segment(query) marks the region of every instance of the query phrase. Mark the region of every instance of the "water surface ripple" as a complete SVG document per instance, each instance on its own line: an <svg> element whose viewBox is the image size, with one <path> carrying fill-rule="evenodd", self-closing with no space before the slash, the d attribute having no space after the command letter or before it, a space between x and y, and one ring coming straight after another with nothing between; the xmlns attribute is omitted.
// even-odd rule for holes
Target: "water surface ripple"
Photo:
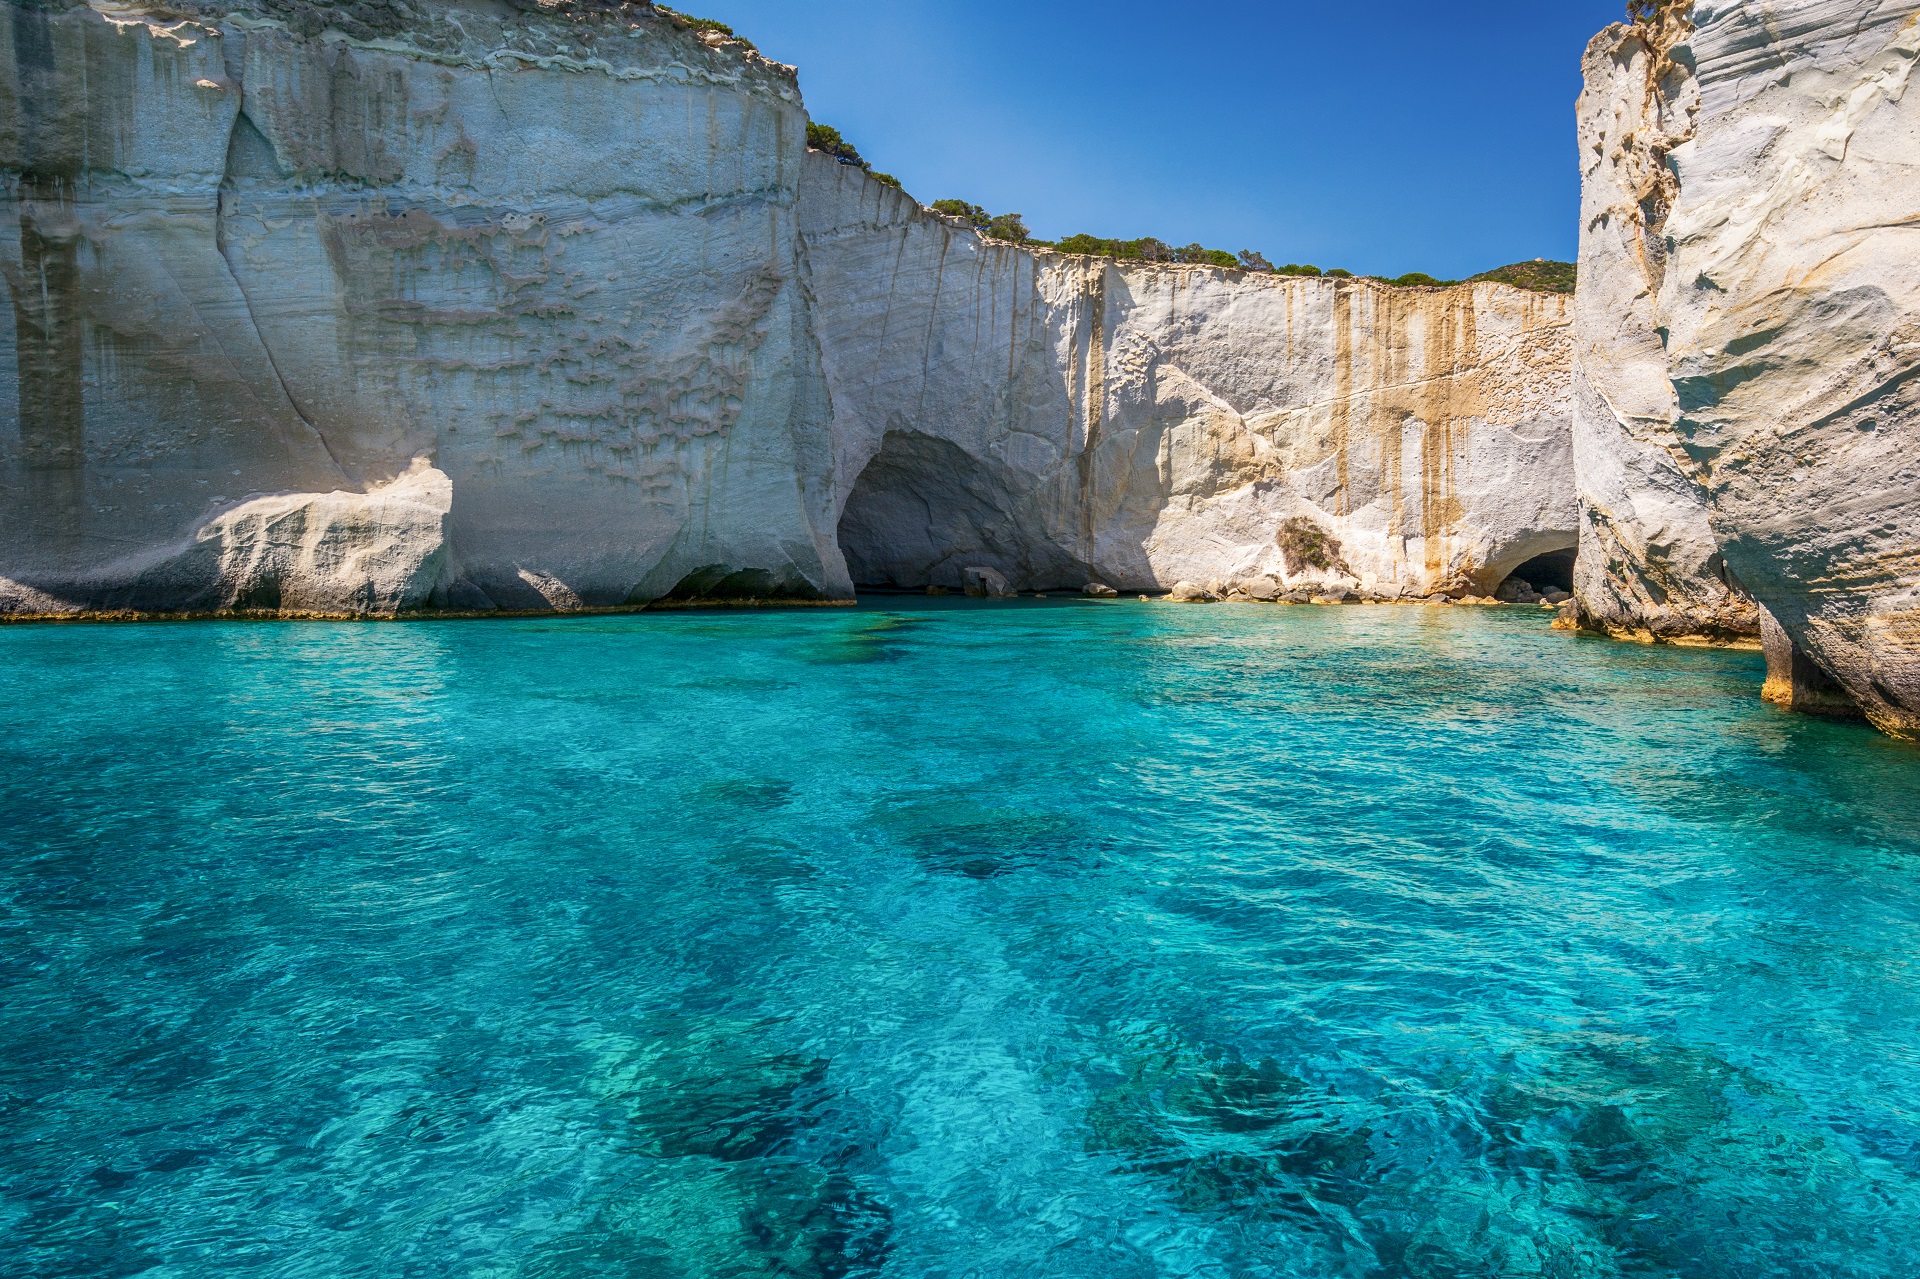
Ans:
<svg viewBox="0 0 1920 1279"><path fill-rule="evenodd" d="M1759 704L1756 655L1640 648L1549 633L1533 611L900 602L834 610L371 626L227 624L0 628L0 1270L9 1276L520 1277L1513 1276L1905 1276L1920 1270L1920 750Z"/></svg>

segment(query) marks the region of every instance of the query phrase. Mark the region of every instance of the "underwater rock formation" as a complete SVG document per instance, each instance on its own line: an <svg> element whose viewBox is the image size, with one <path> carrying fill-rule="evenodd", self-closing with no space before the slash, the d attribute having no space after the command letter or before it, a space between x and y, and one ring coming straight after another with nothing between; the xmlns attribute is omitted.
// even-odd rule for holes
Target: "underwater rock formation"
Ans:
<svg viewBox="0 0 1920 1279"><path fill-rule="evenodd" d="M955 586L965 565L991 563L1021 588L1075 587L1092 577L1124 590L1165 590L1184 580L1346 581L1388 594L1422 594L1454 585L1489 594L1516 565L1578 540L1570 457L1570 299L1487 283L1442 289L1396 289L1370 281L1298 278L1199 266L1162 266L1052 253L991 240L855 169L809 155L799 211L836 427L841 542L858 583ZM1330 552L1306 562L1286 551L1283 527L1306 520Z"/></svg>
<svg viewBox="0 0 1920 1279"><path fill-rule="evenodd" d="M402 607L549 609L648 601L687 581L749 576L756 590L822 597L851 593L833 531L830 419L802 288L792 210L806 123L792 73L716 36L704 39L644 5L555 4L537 12L420 2L396 29L368 28L390 5L305 6L263 2L158 15L123 6L0 5L0 265L16 321L1 328L0 571L21 598L73 609L189 610L218 597L275 610L300 592L294 581L238 589L226 566L278 562L264 547L154 562L216 522L229 543L277 526L240 515L269 494L373 493L424 455L452 487L439 579L391 598L372 576L363 597Z"/></svg>
<svg viewBox="0 0 1920 1279"><path fill-rule="evenodd" d="M1643 225L1590 225L1582 281L1630 297L1637 272L1650 299L1623 325L1596 293L1583 300L1578 346L1587 389L1603 394L1636 380L1643 394L1616 402L1618 430L1636 441L1615 456L1655 461L1623 486L1589 465L1590 404L1583 391L1581 488L1588 504L1623 524L1609 488L1670 489L1674 507L1703 506L1730 575L1764 607L1799 657L1836 681L1878 727L1905 736L1920 729L1920 380L1920 270L1916 270L1913 159L1920 144L1920 100L1908 90L1920 48L1920 6L1896 0L1704 0L1670 9L1657 25L1609 29L1588 54L1588 145L1610 138L1616 156L1589 157L1588 213L1624 207L1613 192L1639 190ZM1606 594L1593 588L1594 559L1583 550L1583 604L1597 617L1607 617ZM1620 579L1650 581L1630 554L1608 552ZM1678 520L1693 544L1680 561L1700 566L1698 523ZM1658 540L1649 521L1612 545ZM1670 408L1649 374L1663 363ZM1637 164L1645 175L1637 187L1621 173ZM1642 333L1656 334L1663 348L1657 360ZM1687 569L1687 587L1701 587L1698 569Z"/></svg>

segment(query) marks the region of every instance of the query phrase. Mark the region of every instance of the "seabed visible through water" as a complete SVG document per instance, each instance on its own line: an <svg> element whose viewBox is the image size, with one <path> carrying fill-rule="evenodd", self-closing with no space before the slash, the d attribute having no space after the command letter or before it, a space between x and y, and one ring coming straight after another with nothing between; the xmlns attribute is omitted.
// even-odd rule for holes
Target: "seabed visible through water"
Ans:
<svg viewBox="0 0 1920 1279"><path fill-rule="evenodd" d="M902 1279L1177 1276L1905 1276L1920 1268L1920 752L1862 727L1786 715L1761 704L1758 654L1626 645L1552 632L1537 609L1224 608L896 599L832 609L354 626L246 623L0 628L0 1224L0 1271L15 1279L90 1276L898 1276Z"/></svg>

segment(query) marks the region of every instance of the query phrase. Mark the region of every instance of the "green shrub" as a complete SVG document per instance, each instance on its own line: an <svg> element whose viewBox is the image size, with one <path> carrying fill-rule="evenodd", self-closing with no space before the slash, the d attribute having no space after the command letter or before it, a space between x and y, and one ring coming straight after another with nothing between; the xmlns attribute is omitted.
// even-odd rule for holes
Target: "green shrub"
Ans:
<svg viewBox="0 0 1920 1279"><path fill-rule="evenodd" d="M1222 250L1210 249L1196 243L1181 247L1174 247L1154 237L1146 237L1135 240L1116 240L1081 233L1059 240L1057 247L1061 252L1110 257L1117 260L1206 265L1233 268L1245 267L1242 256Z"/></svg>
<svg viewBox="0 0 1920 1279"><path fill-rule="evenodd" d="M1016 243L1022 243L1029 240L1030 232L1023 219L1023 215L1016 213L1005 213L992 217L985 229L985 233L995 238Z"/></svg>
<svg viewBox="0 0 1920 1279"><path fill-rule="evenodd" d="M984 231L991 224L992 216L982 207L959 199L941 199L933 202L930 207L935 211L945 215L962 219L977 229Z"/></svg>
<svg viewBox="0 0 1920 1279"><path fill-rule="evenodd" d="M807 145L809 149L820 151L833 156L843 163L871 171L871 167L860 155L856 148L841 135L835 128L810 121L807 126Z"/></svg>
<svg viewBox="0 0 1920 1279"><path fill-rule="evenodd" d="M1340 279L1351 279L1355 278L1352 272L1346 270L1335 268L1325 272L1326 277Z"/></svg>
<svg viewBox="0 0 1920 1279"><path fill-rule="evenodd" d="M727 24L716 20L696 17L675 11L665 6L655 4L655 9L673 19L684 28L702 32L714 32L740 43L751 49L755 48L753 42L739 35Z"/></svg>
<svg viewBox="0 0 1920 1279"><path fill-rule="evenodd" d="M867 171L870 177L884 185L897 189L902 189L902 184L897 178L890 174L868 169Z"/></svg>
<svg viewBox="0 0 1920 1279"><path fill-rule="evenodd" d="M1573 263L1537 259L1530 262L1516 263L1470 277L1473 282L1494 282L1536 292L1569 294L1575 291L1577 280L1577 266Z"/></svg>
<svg viewBox="0 0 1920 1279"><path fill-rule="evenodd" d="M1241 250L1238 256L1238 263L1241 268L1255 272L1270 273L1275 270L1270 261L1257 251L1249 250Z"/></svg>
<svg viewBox="0 0 1920 1279"><path fill-rule="evenodd" d="M1451 287L1460 281L1442 280L1422 272L1411 272L1396 278L1382 280L1395 287Z"/></svg>
<svg viewBox="0 0 1920 1279"><path fill-rule="evenodd" d="M1289 575L1296 575L1309 568L1352 575L1344 559L1342 543L1329 532L1310 519L1296 516L1284 522L1275 540L1283 554Z"/></svg>
<svg viewBox="0 0 1920 1279"><path fill-rule="evenodd" d="M1319 277L1324 274L1320 268L1312 265L1289 263L1277 269L1279 274L1291 276Z"/></svg>

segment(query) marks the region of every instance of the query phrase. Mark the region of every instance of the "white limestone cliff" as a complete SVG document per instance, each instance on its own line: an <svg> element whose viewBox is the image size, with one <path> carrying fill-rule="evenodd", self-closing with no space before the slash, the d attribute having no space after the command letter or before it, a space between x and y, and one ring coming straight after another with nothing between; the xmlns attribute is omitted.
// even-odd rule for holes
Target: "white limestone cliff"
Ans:
<svg viewBox="0 0 1920 1279"><path fill-rule="evenodd" d="M1660 119L1674 140L1665 161L1665 211L1651 330L1664 336L1664 371L1674 399L1668 425L1650 413L1635 428L1689 481L1730 572L1765 608L1791 653L1837 684L1881 728L1904 737L1920 734L1920 395L1920 266L1913 158L1920 153L1920 98L1909 90L1920 47L1920 6L1909 0L1697 0L1665 37L1677 77L1620 75L1606 93L1620 119ZM1610 340L1582 309L1581 356ZM1601 55L1635 37L1615 30L1595 45ZM1773 688L1792 688L1797 678L1776 659Z"/></svg>
<svg viewBox="0 0 1920 1279"><path fill-rule="evenodd" d="M1618 638L1673 642L1752 642L1760 632L1759 609L1730 581L1694 466L1672 434L1680 410L1668 373L1658 302L1668 263L1665 228L1675 187L1667 156L1692 134L1698 96L1687 66L1670 55L1684 35L1684 22L1671 14L1656 24L1612 27L1592 42L1584 62L1586 87L1576 112L1583 172L1578 292L1575 301L1573 460L1581 507L1581 546L1574 589L1590 625Z"/></svg>
<svg viewBox="0 0 1920 1279"><path fill-rule="evenodd" d="M463 609L543 609L643 602L680 588L839 597L851 592L834 538L830 420L799 269L792 210L806 124L791 71L639 6L556 5L546 14L419 0L405 28L370 28L388 6L189 5L185 19L97 1L92 7L0 5L0 264L16 323L1 327L0 574L23 590L80 609L192 610L201 598L272 599L272 587L236 591L223 565L277 562L271 554L188 555L164 572L149 562L237 503L265 494L374 492L425 456L452 487L446 525L457 568L418 602ZM270 526L227 520L225 538Z"/></svg>
<svg viewBox="0 0 1920 1279"><path fill-rule="evenodd" d="M172 0L165 11L126 0L10 0L0 9L0 271L15 323L0 326L0 615L221 611L382 615L423 610L559 610L640 604L668 595L845 598L862 581L959 585L965 568L993 569L1018 587L1244 588L1257 599L1301 585L1343 585L1388 595L1489 590L1529 556L1571 547L1569 300L1488 284L1434 291L1076 258L989 242L850 167L807 151L794 71L644 5L582 0L344 0Z"/></svg>
<svg viewBox="0 0 1920 1279"><path fill-rule="evenodd" d="M985 238L860 172L816 154L809 157L799 209L836 420L842 543L857 582L954 585L966 566L991 565L1025 588L1077 585L1091 577L1125 590L1165 590L1180 582L1348 582L1388 595L1492 589L1519 563L1576 543L1569 445L1570 299L1490 284L1421 291L1203 267L1123 263L1026 249ZM1301 519L1336 539L1344 567L1288 561L1282 529Z"/></svg>

